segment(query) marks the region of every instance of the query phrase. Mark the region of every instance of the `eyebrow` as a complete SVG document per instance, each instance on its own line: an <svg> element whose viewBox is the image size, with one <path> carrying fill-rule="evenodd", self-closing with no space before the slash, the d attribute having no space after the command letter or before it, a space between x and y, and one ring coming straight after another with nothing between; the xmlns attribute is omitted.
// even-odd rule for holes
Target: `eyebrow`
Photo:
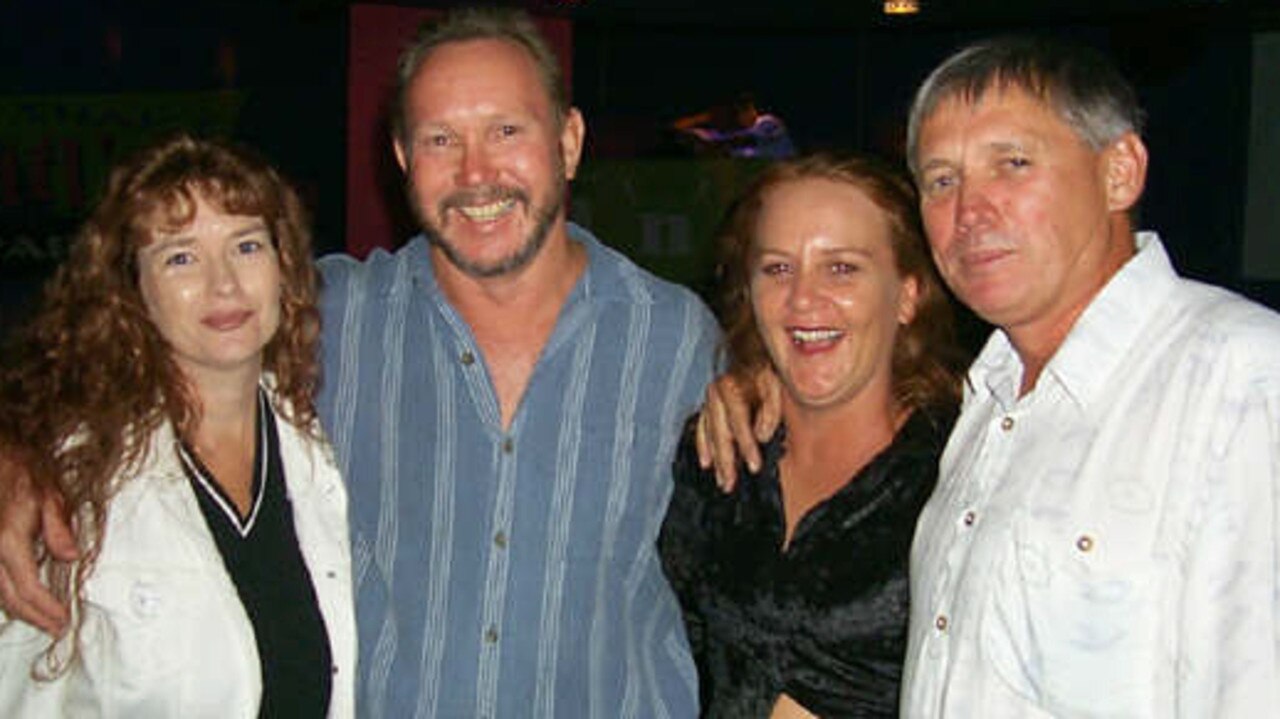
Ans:
<svg viewBox="0 0 1280 719"><path fill-rule="evenodd" d="M861 247L846 247L819 248L819 254L824 257L828 257L836 255L851 254L868 257L873 257L875 253L869 249ZM781 250L765 248L761 248L754 253L754 257L758 259L768 256L772 256L791 257L796 254Z"/></svg>
<svg viewBox="0 0 1280 719"><path fill-rule="evenodd" d="M921 164L918 171L921 174L940 169L954 168L958 164L950 160L938 158L933 158Z"/></svg>
<svg viewBox="0 0 1280 719"><path fill-rule="evenodd" d="M139 250L145 253L152 253L172 247L186 247L196 243L196 238L189 233L189 227L177 232L169 233L158 231L154 232L155 240ZM265 222L260 218L256 218L247 224L232 231L228 237L234 240L260 233L269 234L269 230Z"/></svg>
<svg viewBox="0 0 1280 719"><path fill-rule="evenodd" d="M250 223L232 232L230 236L234 239L236 239L261 232L269 234L269 229L264 221L259 218L254 220Z"/></svg>
<svg viewBox="0 0 1280 719"><path fill-rule="evenodd" d="M1023 153L1030 153L1036 142L1024 140L1008 140L1000 139L983 143L978 146L975 152L979 159L983 156L1000 155L1012 152ZM963 165L963 162L945 158L934 157L927 160L919 165L918 174L922 175L932 171L955 168Z"/></svg>
<svg viewBox="0 0 1280 719"><path fill-rule="evenodd" d="M1027 151L1029 143L1025 141L1013 141L1001 140L987 143L984 147L989 150L993 150L998 153L1012 151Z"/></svg>
<svg viewBox="0 0 1280 719"><path fill-rule="evenodd" d="M139 253L146 255L153 255L165 250L176 247L187 247L195 244L195 238L189 235L179 234L173 234L161 235L157 233L154 240L150 243L140 248Z"/></svg>

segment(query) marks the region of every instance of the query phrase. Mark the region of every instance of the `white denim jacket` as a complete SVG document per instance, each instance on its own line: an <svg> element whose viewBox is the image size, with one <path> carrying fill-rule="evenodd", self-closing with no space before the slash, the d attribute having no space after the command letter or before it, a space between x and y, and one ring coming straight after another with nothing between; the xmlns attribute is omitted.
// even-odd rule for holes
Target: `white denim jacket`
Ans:
<svg viewBox="0 0 1280 719"><path fill-rule="evenodd" d="M257 717L261 693L261 674L253 630L177 457L173 427L166 423L156 431L140 469L125 481L110 502L102 550L86 587L80 658L67 673L52 683L30 679L32 660L48 645L48 637L26 624L13 622L0 631L0 706L7 717ZM300 549L308 568L328 635L334 671L328 716L335 718L353 717L356 648L345 490L327 443L311 439L278 416L280 451Z"/></svg>

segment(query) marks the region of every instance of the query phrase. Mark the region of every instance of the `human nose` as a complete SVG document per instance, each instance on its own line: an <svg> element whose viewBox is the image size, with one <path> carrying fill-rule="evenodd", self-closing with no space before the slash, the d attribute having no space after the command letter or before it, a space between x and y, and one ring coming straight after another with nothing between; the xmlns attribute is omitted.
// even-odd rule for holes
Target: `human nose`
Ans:
<svg viewBox="0 0 1280 719"><path fill-rule="evenodd" d="M972 179L960 183L957 192L955 210L955 224L958 232L966 234L982 228L988 223L992 214L992 207L986 186L980 180Z"/></svg>
<svg viewBox="0 0 1280 719"><path fill-rule="evenodd" d="M819 278L815 277L814 273L802 268L796 272L788 286L788 303L792 310L804 310L813 306L820 294L820 285Z"/></svg>
<svg viewBox="0 0 1280 719"><path fill-rule="evenodd" d="M207 266L209 267L208 277L211 287L216 294L231 294L239 289L239 279L232 261L228 258L219 256L214 258Z"/></svg>
<svg viewBox="0 0 1280 719"><path fill-rule="evenodd" d="M490 178L492 165L488 150L482 142L470 140L463 143L459 164L460 184L467 185L485 184Z"/></svg>

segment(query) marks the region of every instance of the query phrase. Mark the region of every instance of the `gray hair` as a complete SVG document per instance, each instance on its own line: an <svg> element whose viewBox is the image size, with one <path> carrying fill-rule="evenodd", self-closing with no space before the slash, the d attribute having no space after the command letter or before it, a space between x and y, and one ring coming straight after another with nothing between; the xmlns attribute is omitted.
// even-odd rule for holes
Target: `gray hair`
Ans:
<svg viewBox="0 0 1280 719"><path fill-rule="evenodd" d="M512 43L524 49L534 62L540 79L550 101L557 125L562 124L570 108L558 59L528 14L518 9L498 7L465 7L454 9L437 18L426 21L419 29L415 37L399 56L396 91L391 117L393 135L408 145L406 133L405 103L407 91L418 70L432 52L444 44L477 40L498 40Z"/></svg>
<svg viewBox="0 0 1280 719"><path fill-rule="evenodd" d="M1100 150L1127 132L1141 134L1144 118L1134 89L1102 54L1084 46L1031 37L1010 37L984 41L965 47L948 58L931 73L916 93L909 116L907 136L907 160L913 174L918 174L918 143L922 123L946 100L957 99L967 104L978 104L987 91L1016 88L1038 98L1057 113L1093 149Z"/></svg>

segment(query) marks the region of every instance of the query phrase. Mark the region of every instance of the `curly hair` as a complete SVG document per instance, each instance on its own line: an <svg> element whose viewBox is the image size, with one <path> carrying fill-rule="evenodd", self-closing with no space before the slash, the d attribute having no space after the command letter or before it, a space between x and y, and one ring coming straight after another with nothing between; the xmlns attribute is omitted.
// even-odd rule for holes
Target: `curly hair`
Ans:
<svg viewBox="0 0 1280 719"><path fill-rule="evenodd" d="M719 232L721 299L720 309L725 331L720 350L729 372L739 378L739 385L751 392L753 376L772 362L756 325L750 290L752 271L758 252L756 228L767 193L778 185L808 179L823 179L850 185L865 194L885 214L890 230L890 240L899 275L917 279L918 295L914 319L896 334L891 371L894 399L900 407L914 409L954 405L959 399L964 358L955 338L950 301L931 262L918 215L915 190L903 177L871 159L816 154L774 164L764 170L731 206Z"/></svg>
<svg viewBox="0 0 1280 719"><path fill-rule="evenodd" d="M296 192L270 165L249 150L220 141L194 138L183 134L153 145L112 171L104 195L72 243L68 257L45 286L42 305L10 341L0 373L0 441L6 456L23 464L38 495L61 497L79 545L81 559L69 568L42 556L41 562L57 597L72 604L77 644L82 589L100 551L108 504L117 488L113 479L134 470L148 453L148 439L162 422L171 421L180 436L188 436L200 419L200 399L183 376L165 339L150 319L139 288L137 253L160 231L180 230L193 220L197 196L223 212L263 217L278 255L281 275L281 319L279 329L264 349L263 369L272 375L286 420L316 435L314 395L319 383L317 290L308 217ZM55 674L66 668L55 666L52 644L46 658Z"/></svg>

